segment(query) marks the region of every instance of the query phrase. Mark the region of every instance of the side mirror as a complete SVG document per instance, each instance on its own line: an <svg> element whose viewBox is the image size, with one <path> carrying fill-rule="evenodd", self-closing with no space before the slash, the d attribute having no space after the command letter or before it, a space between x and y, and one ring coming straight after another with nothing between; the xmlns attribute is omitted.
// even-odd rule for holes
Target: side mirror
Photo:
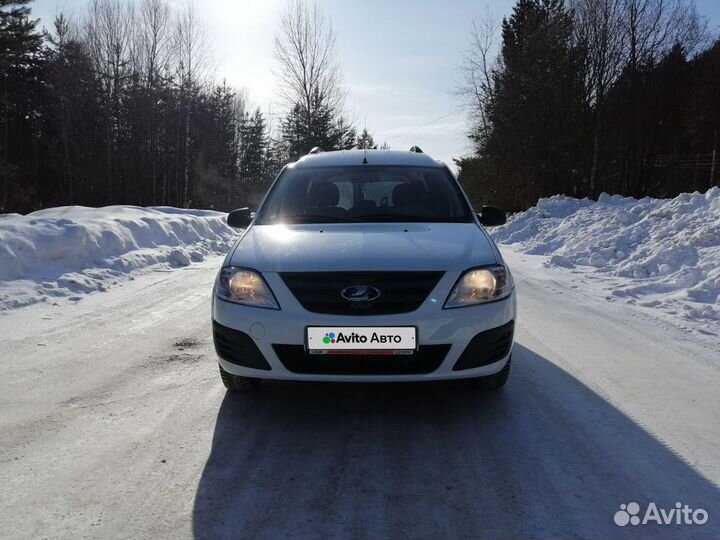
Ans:
<svg viewBox="0 0 720 540"><path fill-rule="evenodd" d="M486 226L495 226L502 225L506 223L506 215L505 211L495 207L489 206L482 206L480 215L478 214L481 223Z"/></svg>
<svg viewBox="0 0 720 540"><path fill-rule="evenodd" d="M254 216L250 209L246 207L234 210L229 213L227 219L227 223L230 227L237 228L245 228L249 225L252 220Z"/></svg>

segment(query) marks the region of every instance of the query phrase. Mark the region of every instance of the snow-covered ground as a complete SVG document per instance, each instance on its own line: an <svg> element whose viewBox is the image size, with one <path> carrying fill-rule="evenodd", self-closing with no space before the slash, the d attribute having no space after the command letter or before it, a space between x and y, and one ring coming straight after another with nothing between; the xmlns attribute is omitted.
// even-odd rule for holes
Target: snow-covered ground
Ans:
<svg viewBox="0 0 720 540"><path fill-rule="evenodd" d="M66 297L74 301L88 293L105 290L150 268L155 270L182 267L201 261L208 255L226 253L236 233L225 222L225 214L207 210L189 210L166 207L144 208L129 206L116 206L92 208L74 206L42 210L26 215L0 213L0 310Z"/></svg>
<svg viewBox="0 0 720 540"><path fill-rule="evenodd" d="M673 327L635 316L635 307L587 295L578 276L544 267L540 258L501 248L514 272L518 292L519 314L511 377L503 392L488 395L466 384L307 384L266 381L257 392L226 395L217 370L210 316L210 293L221 257L165 272L149 272L104 293L87 295L81 302L47 302L0 312L0 537L10 539L172 539L252 540L372 538L706 539L720 539L720 406L718 353ZM644 525L619 527L612 521L621 504L638 503L644 510L650 501L669 511L678 502L708 511L706 525Z"/></svg>
<svg viewBox="0 0 720 540"><path fill-rule="evenodd" d="M602 194L597 202L558 196L540 200L535 207L511 217L506 225L492 230L492 235L499 244L511 247L515 252L541 256L544 265L555 272L557 279L568 278L575 281L569 286L616 301L632 304L645 313L665 320L696 334L715 337L720 333L720 188L714 188L705 193L682 194L674 199L637 199Z"/></svg>
<svg viewBox="0 0 720 540"><path fill-rule="evenodd" d="M180 539L389 538L645 538L661 539L720 538L720 392L719 340L701 340L655 318L656 311L712 333L716 320L681 308L709 306L717 316L718 189L705 196L689 195L670 201L605 198L598 203L559 198L544 201L496 232L504 256L514 271L520 308L510 381L501 393L487 394L465 384L292 384L268 380L257 393L226 395L218 374L209 309L212 286L223 252L233 235L217 213L163 209L60 209L0 218L0 264L5 294L26 291L26 297L3 297L11 305L85 290L61 277L95 285L81 302L51 300L0 312L0 526L3 538L176 538ZM612 516L630 502L673 510L677 502L708 511L707 524L616 526ZM626 304L655 298L662 303L652 308Z"/></svg>

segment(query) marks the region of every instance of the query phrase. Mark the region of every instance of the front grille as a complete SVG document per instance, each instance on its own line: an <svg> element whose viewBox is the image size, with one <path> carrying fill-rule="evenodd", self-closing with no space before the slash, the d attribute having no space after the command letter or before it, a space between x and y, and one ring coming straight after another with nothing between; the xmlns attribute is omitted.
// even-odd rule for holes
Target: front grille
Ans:
<svg viewBox="0 0 720 540"><path fill-rule="evenodd" d="M375 354L371 355L326 354L309 354L301 345L283 345L275 344L273 347L279 359L290 372L302 374L341 375L385 375L424 374L433 372L441 365L450 348L450 345L428 345L420 346L414 354L408 355Z"/></svg>
<svg viewBox="0 0 720 540"><path fill-rule="evenodd" d="M454 371L474 368L484 366L499 361L509 354L512 344L514 329L514 321L510 321L504 325L496 328L479 333L470 341L453 368Z"/></svg>
<svg viewBox="0 0 720 540"><path fill-rule="evenodd" d="M213 336L215 348L218 355L223 359L234 364L255 369L268 370L272 369L253 340L250 336L243 332L223 326L213 320Z"/></svg>
<svg viewBox="0 0 720 540"><path fill-rule="evenodd" d="M279 275L305 310L317 313L345 315L384 315L410 312L420 307L442 276L443 272L286 272ZM377 288L381 294L376 300L356 302L347 300L341 296L341 290L353 286L371 286Z"/></svg>

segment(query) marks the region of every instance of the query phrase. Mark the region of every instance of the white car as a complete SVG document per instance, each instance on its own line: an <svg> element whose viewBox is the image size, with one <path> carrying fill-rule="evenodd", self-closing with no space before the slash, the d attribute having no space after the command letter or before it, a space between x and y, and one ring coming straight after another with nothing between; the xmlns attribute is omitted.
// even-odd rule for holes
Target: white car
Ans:
<svg viewBox="0 0 720 540"><path fill-rule="evenodd" d="M223 382L230 391L244 388L264 378L312 381L416 381L475 378L488 390L503 387L509 375L517 304L512 276L484 226L505 223L504 211L486 206L478 216L449 168L414 147L408 152L378 150L314 151L282 170L255 214L244 208L229 213L228 224L245 230L227 256L215 283L212 312L214 340Z"/></svg>

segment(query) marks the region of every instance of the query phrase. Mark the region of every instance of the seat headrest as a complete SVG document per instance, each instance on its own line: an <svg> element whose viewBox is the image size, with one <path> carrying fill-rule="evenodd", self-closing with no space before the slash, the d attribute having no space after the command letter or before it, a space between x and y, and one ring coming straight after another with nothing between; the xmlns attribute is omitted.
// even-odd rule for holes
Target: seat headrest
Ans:
<svg viewBox="0 0 720 540"><path fill-rule="evenodd" d="M415 183L404 183L396 186L393 190L392 198L394 206L408 206L412 205L419 206L424 206L427 196L424 188L421 184Z"/></svg>
<svg viewBox="0 0 720 540"><path fill-rule="evenodd" d="M365 209L363 210L375 209L377 208L377 204L372 200L360 200L355 206L356 209Z"/></svg>
<svg viewBox="0 0 720 540"><path fill-rule="evenodd" d="M307 196L310 206L314 207L337 206L339 199L339 190L336 184L326 181L317 181L312 183Z"/></svg>

